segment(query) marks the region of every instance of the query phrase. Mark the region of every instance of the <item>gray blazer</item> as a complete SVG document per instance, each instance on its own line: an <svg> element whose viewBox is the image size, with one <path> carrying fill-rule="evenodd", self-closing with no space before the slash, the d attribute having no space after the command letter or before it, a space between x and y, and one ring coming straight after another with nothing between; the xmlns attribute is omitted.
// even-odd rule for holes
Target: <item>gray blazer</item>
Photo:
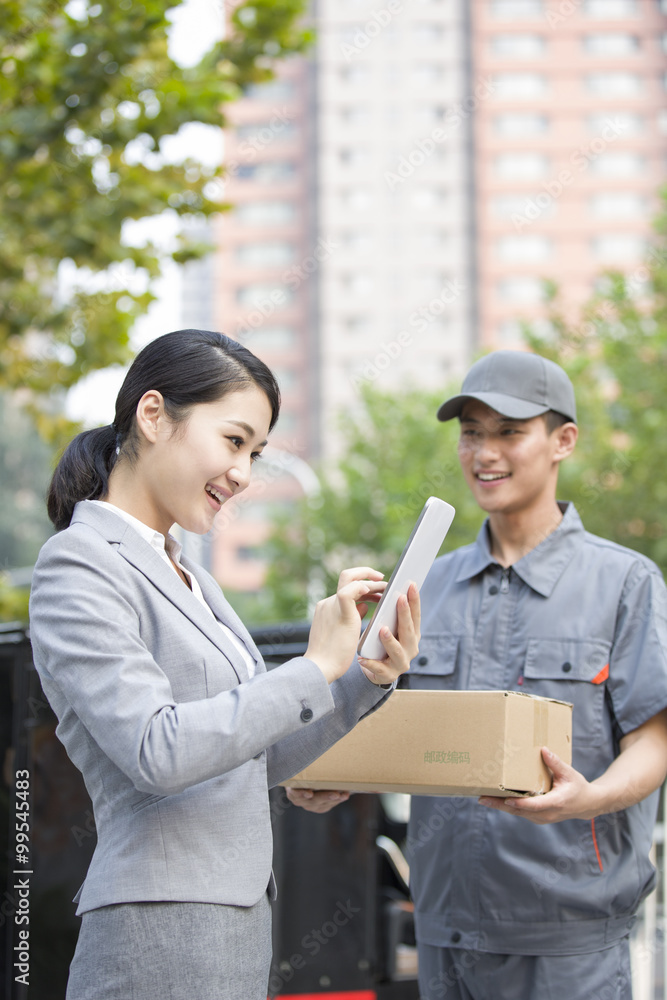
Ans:
<svg viewBox="0 0 667 1000"><path fill-rule="evenodd" d="M298 772L383 702L389 692L369 683L356 663L330 687L313 661L299 657L268 673L254 642L211 576L184 558L183 565L196 576L210 609L244 642L257 662L257 674L250 679L241 656L196 598L143 538L111 510L80 502L68 528L49 539L39 555L33 578L30 620L34 659L45 692L59 720L57 733L73 762L81 771L94 806L98 843L84 884L77 897L79 913L118 902L165 900L251 905L274 888L271 872L272 844L268 788Z"/></svg>

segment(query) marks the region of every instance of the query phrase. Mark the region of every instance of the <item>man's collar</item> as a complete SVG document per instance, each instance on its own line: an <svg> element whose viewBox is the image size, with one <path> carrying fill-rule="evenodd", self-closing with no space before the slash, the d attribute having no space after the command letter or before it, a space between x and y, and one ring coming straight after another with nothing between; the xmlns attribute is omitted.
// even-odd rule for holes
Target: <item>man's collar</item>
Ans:
<svg viewBox="0 0 667 1000"><path fill-rule="evenodd" d="M548 597L571 559L572 553L585 529L573 503L558 503L564 515L560 524L535 547L512 566L512 570L527 584L540 595ZM463 556L462 565L457 577L457 582L464 582L483 572L489 565L497 565L497 561L491 553L487 518L479 531L475 544L469 547Z"/></svg>

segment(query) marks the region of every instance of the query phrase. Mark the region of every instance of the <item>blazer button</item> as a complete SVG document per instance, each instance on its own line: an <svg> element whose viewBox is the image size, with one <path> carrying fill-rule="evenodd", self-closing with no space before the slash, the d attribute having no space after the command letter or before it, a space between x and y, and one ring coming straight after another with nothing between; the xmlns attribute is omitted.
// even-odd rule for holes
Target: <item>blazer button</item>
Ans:
<svg viewBox="0 0 667 1000"><path fill-rule="evenodd" d="M428 664L428 657L424 655L423 655L418 658L417 662L419 666L424 666Z"/></svg>
<svg viewBox="0 0 667 1000"><path fill-rule="evenodd" d="M300 714L300 718L302 722L307 722L311 721L313 717L313 713L312 709L308 708L303 708Z"/></svg>
<svg viewBox="0 0 667 1000"><path fill-rule="evenodd" d="M562 664L562 671L566 673L570 672L572 668L572 666L570 662L567 661Z"/></svg>
<svg viewBox="0 0 667 1000"><path fill-rule="evenodd" d="M452 943L456 944L456 943L460 942L462 936L460 932L456 931L452 933L451 938Z"/></svg>

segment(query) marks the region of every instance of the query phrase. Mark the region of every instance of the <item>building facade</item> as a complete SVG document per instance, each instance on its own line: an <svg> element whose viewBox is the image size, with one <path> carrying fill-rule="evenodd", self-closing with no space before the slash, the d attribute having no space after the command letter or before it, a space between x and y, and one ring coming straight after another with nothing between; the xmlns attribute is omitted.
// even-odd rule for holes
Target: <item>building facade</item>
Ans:
<svg viewBox="0 0 667 1000"><path fill-rule="evenodd" d="M233 127L225 133L226 199L236 207L216 224L212 314L217 327L245 343L275 369L284 392L284 411L271 443L279 450L254 489L285 505L304 490L286 455L305 463L333 460L339 452L338 415L356 411L364 384L394 392L411 385L443 389L462 372L480 349L521 346L521 321L545 321L544 280L558 285L563 312L573 318L608 269L637 270L650 237L667 158L667 4L660 0L317 0L312 9L318 41L310 55L282 63L275 82L250 89L233 107ZM268 533L264 500L247 502L228 509L234 528L220 532L213 547L213 570L224 585L253 590L262 584L262 542Z"/></svg>

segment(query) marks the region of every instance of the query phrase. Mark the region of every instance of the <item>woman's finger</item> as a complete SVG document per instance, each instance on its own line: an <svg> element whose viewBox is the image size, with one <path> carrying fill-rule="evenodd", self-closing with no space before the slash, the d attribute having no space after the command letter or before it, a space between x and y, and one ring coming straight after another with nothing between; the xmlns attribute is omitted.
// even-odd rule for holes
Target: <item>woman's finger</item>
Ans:
<svg viewBox="0 0 667 1000"><path fill-rule="evenodd" d="M351 582L362 579L378 580L379 581L383 579L384 575L371 567L355 567L344 569L340 574L338 584L338 589L345 586Z"/></svg>

